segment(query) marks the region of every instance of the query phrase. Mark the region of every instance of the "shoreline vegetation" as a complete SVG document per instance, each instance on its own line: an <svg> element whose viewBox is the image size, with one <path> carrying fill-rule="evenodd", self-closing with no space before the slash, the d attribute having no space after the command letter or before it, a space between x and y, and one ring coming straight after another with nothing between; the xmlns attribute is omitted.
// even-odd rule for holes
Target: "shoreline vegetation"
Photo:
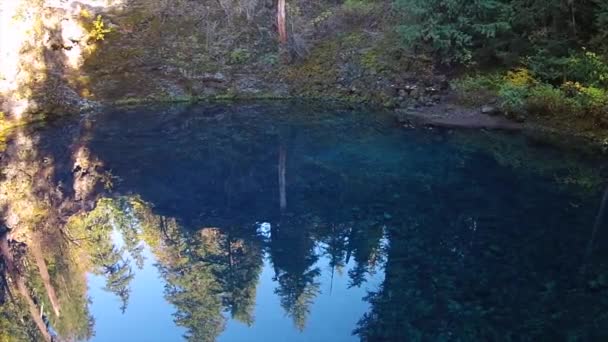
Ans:
<svg viewBox="0 0 608 342"><path fill-rule="evenodd" d="M119 0L103 1L91 0L61 4L42 0L21 0L1 2L2 32L17 32L2 40L3 67L0 71L0 130L62 114L91 111L106 105L131 105L147 103L240 100L326 100L393 109L399 121L416 121L453 127L540 130L586 138L605 150L608 145L608 45L608 5L602 1L592 0L577 2L558 0L545 1L497 0L470 1L372 0L350 0L319 4L293 1L277 5L273 1L239 0L206 6L181 0L169 5L163 1Z"/></svg>

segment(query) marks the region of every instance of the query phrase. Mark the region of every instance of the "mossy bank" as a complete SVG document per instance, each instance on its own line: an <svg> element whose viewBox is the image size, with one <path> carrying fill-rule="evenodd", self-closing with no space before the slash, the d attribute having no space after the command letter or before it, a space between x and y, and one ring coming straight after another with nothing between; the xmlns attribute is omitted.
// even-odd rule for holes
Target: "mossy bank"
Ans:
<svg viewBox="0 0 608 342"><path fill-rule="evenodd" d="M550 108L533 101L557 95L548 89L516 109L505 101L507 91L499 92L500 84L513 85L510 80L498 77L498 83L490 84L463 78L462 74L471 74L471 69L439 63L433 52L404 41L403 23L415 22L398 3L387 1L348 0L344 2L313 3L301 0L291 1L287 5L288 41L284 44L279 43L276 32L276 4L269 0L230 0L206 3L188 1L100 0L58 2L39 0L2 2L3 32L22 32L2 42L0 48L4 55L0 92L5 121L24 122L44 116L86 111L108 104L133 104L145 102L175 102L217 99L329 99L387 107L400 113L431 113L436 116L483 112L503 115L511 120L524 121L528 127L544 127L602 142L608 138L604 115L572 115L562 107ZM461 111L445 110L447 103L465 106ZM568 117L563 119L547 112L557 112Z"/></svg>

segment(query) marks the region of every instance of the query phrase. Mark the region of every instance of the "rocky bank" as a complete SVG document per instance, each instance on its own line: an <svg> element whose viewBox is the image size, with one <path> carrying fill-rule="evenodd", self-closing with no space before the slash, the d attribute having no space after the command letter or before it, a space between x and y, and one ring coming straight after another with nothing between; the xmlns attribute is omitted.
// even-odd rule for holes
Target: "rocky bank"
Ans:
<svg viewBox="0 0 608 342"><path fill-rule="evenodd" d="M392 107L430 106L441 101L441 94L448 86L446 77L436 75L429 61L407 54L399 47L390 16L379 16L391 11L389 4L379 4L352 8L342 3L314 4L304 1L294 1L289 4L290 38L287 46L279 46L276 35L274 2L270 1L243 0L203 3L188 1L98 0L76 1L19 1L2 1L3 37L0 47L3 59L1 93L3 110L10 118L41 112L82 110L101 103L126 103L146 101L178 101L205 98L282 98L291 97L330 98L359 102L370 102ZM95 24L102 25L101 34Z"/></svg>
<svg viewBox="0 0 608 342"><path fill-rule="evenodd" d="M327 2L290 1L287 8L288 42L283 45L278 42L275 3L271 0L219 0L215 2L200 2L185 0L0 0L0 56L2 63L0 74L0 99L4 126L51 115L87 111L106 104L128 104L163 101L194 101L202 99L279 99L292 98L331 99L382 106L395 110L400 121L406 125L416 122L451 127L518 129L539 125L508 120L491 108L468 108L454 105L449 79L454 71L438 70L432 60L403 48L396 30L400 18L390 2L331 1Z"/></svg>

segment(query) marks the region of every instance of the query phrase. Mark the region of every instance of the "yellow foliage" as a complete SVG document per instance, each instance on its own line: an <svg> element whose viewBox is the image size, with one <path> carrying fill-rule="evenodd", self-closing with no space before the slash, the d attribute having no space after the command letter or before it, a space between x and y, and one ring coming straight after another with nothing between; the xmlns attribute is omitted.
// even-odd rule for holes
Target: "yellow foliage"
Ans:
<svg viewBox="0 0 608 342"><path fill-rule="evenodd" d="M9 342L13 341L10 337L10 336L3 334L5 333L0 333L0 342Z"/></svg>
<svg viewBox="0 0 608 342"><path fill-rule="evenodd" d="M105 39L105 35L111 32L112 31L110 28L106 28L101 15L98 15L94 21L93 20L91 31L90 29L89 36L90 40L95 41L100 41Z"/></svg>
<svg viewBox="0 0 608 342"><path fill-rule="evenodd" d="M567 81L562 84L561 89L571 96L577 95L581 93L584 93L586 88L580 83L578 82Z"/></svg>
<svg viewBox="0 0 608 342"><path fill-rule="evenodd" d="M592 102L596 104L600 104L605 105L606 102L608 102L608 92L604 89L592 86L585 86L578 82L567 81L562 84L561 89L564 92L569 96L576 96L581 95Z"/></svg>
<svg viewBox="0 0 608 342"><path fill-rule="evenodd" d="M86 19L90 19L94 16L86 9L82 9L80 12L80 16Z"/></svg>
<svg viewBox="0 0 608 342"><path fill-rule="evenodd" d="M513 86L520 87L527 87L535 85L538 82L534 78L529 70L525 68L517 68L511 71L508 71L504 79L506 82Z"/></svg>

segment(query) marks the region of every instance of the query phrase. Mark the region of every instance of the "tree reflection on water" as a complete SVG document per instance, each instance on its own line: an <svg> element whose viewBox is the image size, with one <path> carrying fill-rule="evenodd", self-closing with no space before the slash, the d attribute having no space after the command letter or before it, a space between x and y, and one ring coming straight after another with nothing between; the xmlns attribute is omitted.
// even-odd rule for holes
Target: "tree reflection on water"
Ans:
<svg viewBox="0 0 608 342"><path fill-rule="evenodd" d="M306 330L323 275L347 274L350 287L361 287L375 274L385 275L381 286L367 295L369 310L352 329L355 336L365 341L438 340L496 340L568 335L584 339L606 338L608 275L608 252L600 247L607 231L598 228L590 252L586 252L600 197L603 165L528 147L509 137L473 138L451 133L395 130L390 122L335 107L322 109L294 104L210 104L205 106L118 110L40 127L23 127L12 132L1 160L0 203L3 224L0 271L0 340L86 340L94 337L95 319L91 314L86 279L88 273L104 277L104 289L118 297L121 311L128 310L133 277L144 264L144 248L150 249L164 284L164 298L175 307L174 324L184 327L189 341L213 341L226 329L229 318L254 327L256 298L266 259L272 270L279 304L298 330ZM328 260L329 269L320 268L320 259ZM260 230L260 221L266 221L269 231Z"/></svg>

